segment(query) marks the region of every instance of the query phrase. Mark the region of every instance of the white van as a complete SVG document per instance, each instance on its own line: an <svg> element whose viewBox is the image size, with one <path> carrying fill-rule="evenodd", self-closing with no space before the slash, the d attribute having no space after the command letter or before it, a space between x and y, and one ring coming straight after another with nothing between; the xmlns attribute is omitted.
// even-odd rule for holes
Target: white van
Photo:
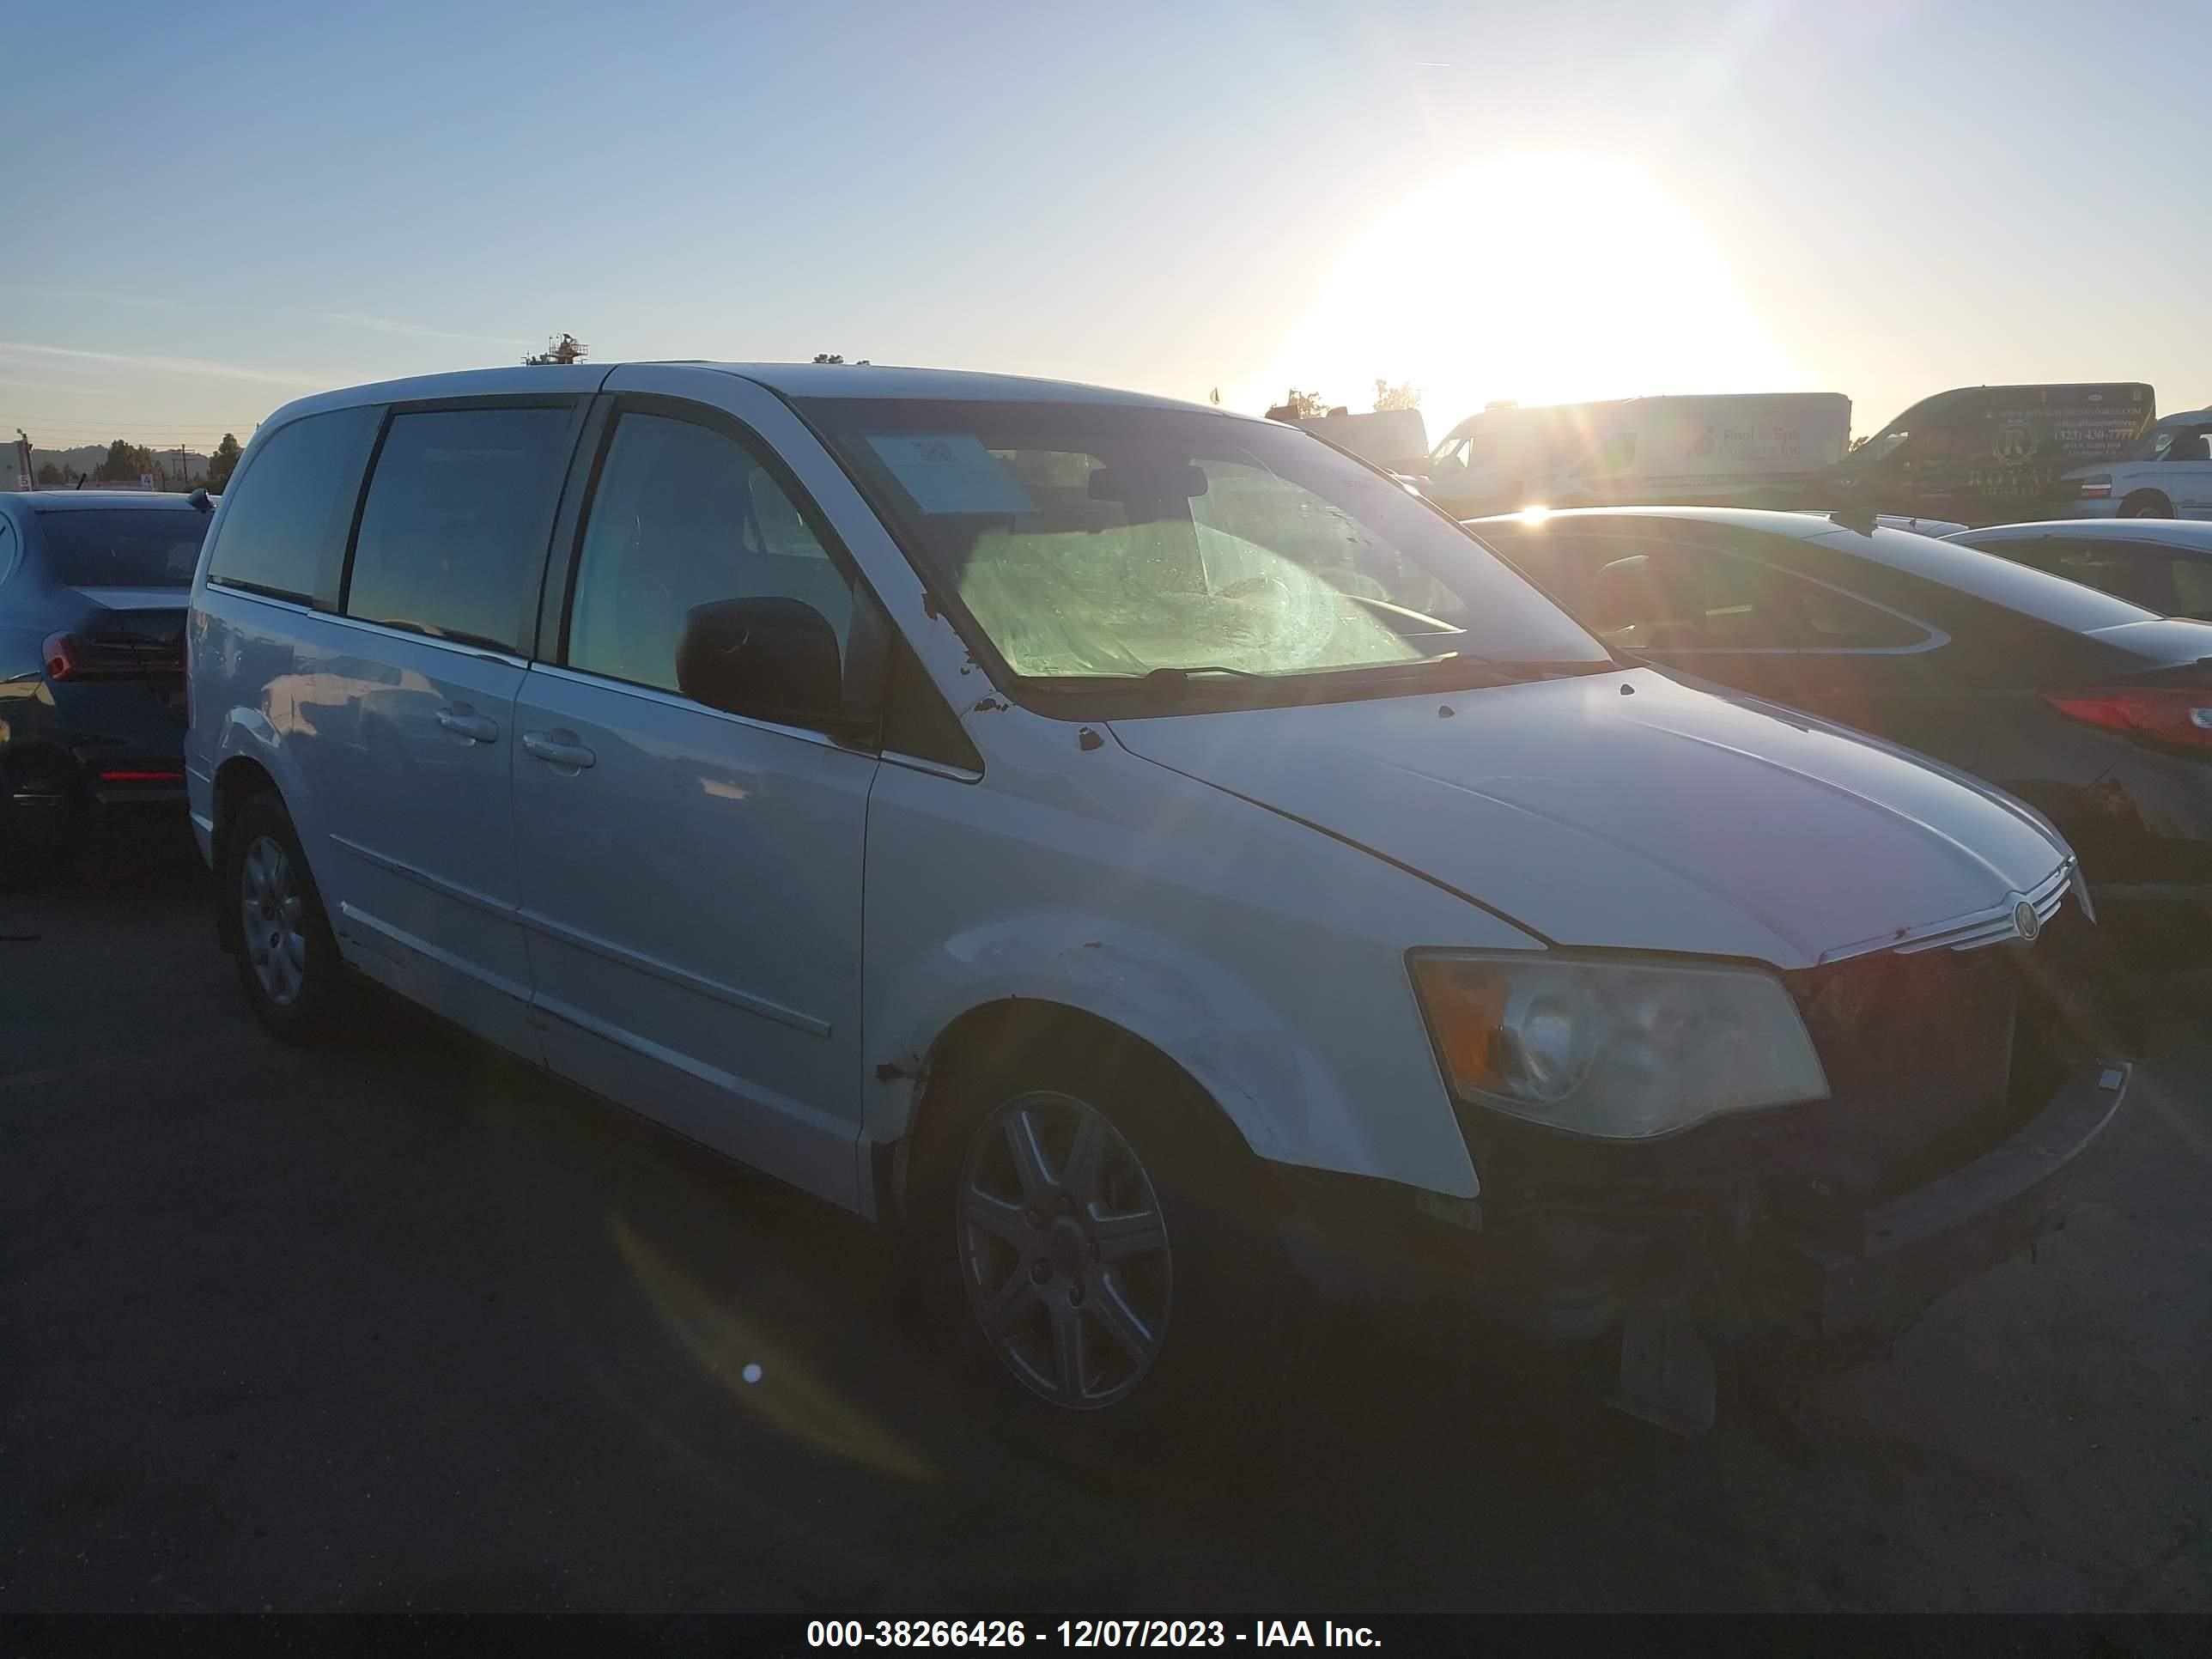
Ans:
<svg viewBox="0 0 2212 1659"><path fill-rule="evenodd" d="M1787 507L1797 506L1807 478L1844 456L1850 438L1850 401L1840 393L1790 393L1650 398L1540 407L1494 406L1460 423L1437 445L1428 463L1426 493L1453 516L1464 519L1532 507L1561 508L1613 504L1696 504Z"/></svg>
<svg viewBox="0 0 2212 1659"><path fill-rule="evenodd" d="M1679 1422L1711 1417L1711 1372L1681 1365L1707 1334L1779 1328L1817 1339L1885 1324L2029 1243L2052 1218L2059 1181L2116 1109L2125 1068L2098 1065L2022 1002L2054 977L2052 936L2086 924L2069 848L2027 808L1881 744L1626 665L1479 544L1383 475L1284 425L1083 386L880 368L659 365L501 369L369 386L294 403L262 425L219 507L191 602L189 802L246 1000L270 1032L301 1042L331 1031L357 977L410 997L550 1072L838 1205L909 1231L942 1317L1021 1398L1123 1421L1201 1397L1247 1415L1269 1387L1304 1285L1355 1297L1470 1296L1559 1334L1623 1341L1625 1401Z"/></svg>

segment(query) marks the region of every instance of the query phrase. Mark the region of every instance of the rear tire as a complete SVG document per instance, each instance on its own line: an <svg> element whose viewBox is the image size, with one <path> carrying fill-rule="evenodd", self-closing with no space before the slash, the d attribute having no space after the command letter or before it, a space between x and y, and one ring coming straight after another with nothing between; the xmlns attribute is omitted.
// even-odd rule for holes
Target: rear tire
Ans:
<svg viewBox="0 0 2212 1659"><path fill-rule="evenodd" d="M1265 1436L1276 1419L1301 1328L1295 1285L1261 1201L1254 1161L1224 1144L1187 1079L1147 1051L1086 1025L1060 1026L960 1063L933 1080L910 1208L933 1286L933 1320L956 1333L963 1363L1019 1432L1040 1437L1057 1454L1111 1458L1120 1468L1191 1463Z"/></svg>
<svg viewBox="0 0 2212 1659"><path fill-rule="evenodd" d="M2154 489L2130 494L2121 504L2118 516L2124 518L2156 518L2171 519L2175 516L2172 502L2165 496Z"/></svg>
<svg viewBox="0 0 2212 1659"><path fill-rule="evenodd" d="M0 763L0 868L9 885L34 885L64 872L80 848L85 815L82 797L69 769L48 757L36 756Z"/></svg>
<svg viewBox="0 0 2212 1659"><path fill-rule="evenodd" d="M236 960L246 1000L264 1028L284 1042L307 1046L328 1040L337 1029L346 995L345 971L295 829L280 799L272 791L252 796L239 809L225 831L221 902L228 907L238 929Z"/></svg>

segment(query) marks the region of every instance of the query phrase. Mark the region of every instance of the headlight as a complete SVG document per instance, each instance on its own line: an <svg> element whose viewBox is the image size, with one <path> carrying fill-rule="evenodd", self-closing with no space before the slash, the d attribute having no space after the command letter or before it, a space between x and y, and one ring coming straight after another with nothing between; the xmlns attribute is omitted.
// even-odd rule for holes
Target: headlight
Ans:
<svg viewBox="0 0 2212 1659"><path fill-rule="evenodd" d="M1740 968L1648 964L1552 954L1422 952L1411 958L1412 973L1449 1082L1458 1096L1567 1131L1603 1138L1637 1139L1665 1133L1723 1113L1825 1097L1826 1076L1797 1011L1779 981L1768 973Z"/></svg>

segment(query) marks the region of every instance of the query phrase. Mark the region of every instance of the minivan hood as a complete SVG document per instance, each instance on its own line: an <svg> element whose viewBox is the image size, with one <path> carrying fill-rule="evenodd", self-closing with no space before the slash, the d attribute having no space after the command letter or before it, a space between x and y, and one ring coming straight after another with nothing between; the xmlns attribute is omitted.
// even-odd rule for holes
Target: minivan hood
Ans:
<svg viewBox="0 0 2212 1659"><path fill-rule="evenodd" d="M1111 721L1115 738L1135 754L1324 830L1419 872L1554 944L1750 957L1790 969L1949 931L2047 888L2071 854L2045 823L1997 791L1893 746L1773 705L1686 686L1647 668L1437 695Z"/></svg>

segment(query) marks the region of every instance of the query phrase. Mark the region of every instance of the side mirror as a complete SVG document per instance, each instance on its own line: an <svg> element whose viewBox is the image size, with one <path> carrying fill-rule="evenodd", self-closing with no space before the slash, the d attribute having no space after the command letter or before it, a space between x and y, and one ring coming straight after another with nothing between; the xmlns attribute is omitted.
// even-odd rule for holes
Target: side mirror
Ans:
<svg viewBox="0 0 2212 1659"><path fill-rule="evenodd" d="M842 714L842 683L838 642L833 628L820 612L802 601L785 597L756 597L711 602L689 609L675 658L678 690L686 698L722 711L776 722L820 726L836 725Z"/></svg>

